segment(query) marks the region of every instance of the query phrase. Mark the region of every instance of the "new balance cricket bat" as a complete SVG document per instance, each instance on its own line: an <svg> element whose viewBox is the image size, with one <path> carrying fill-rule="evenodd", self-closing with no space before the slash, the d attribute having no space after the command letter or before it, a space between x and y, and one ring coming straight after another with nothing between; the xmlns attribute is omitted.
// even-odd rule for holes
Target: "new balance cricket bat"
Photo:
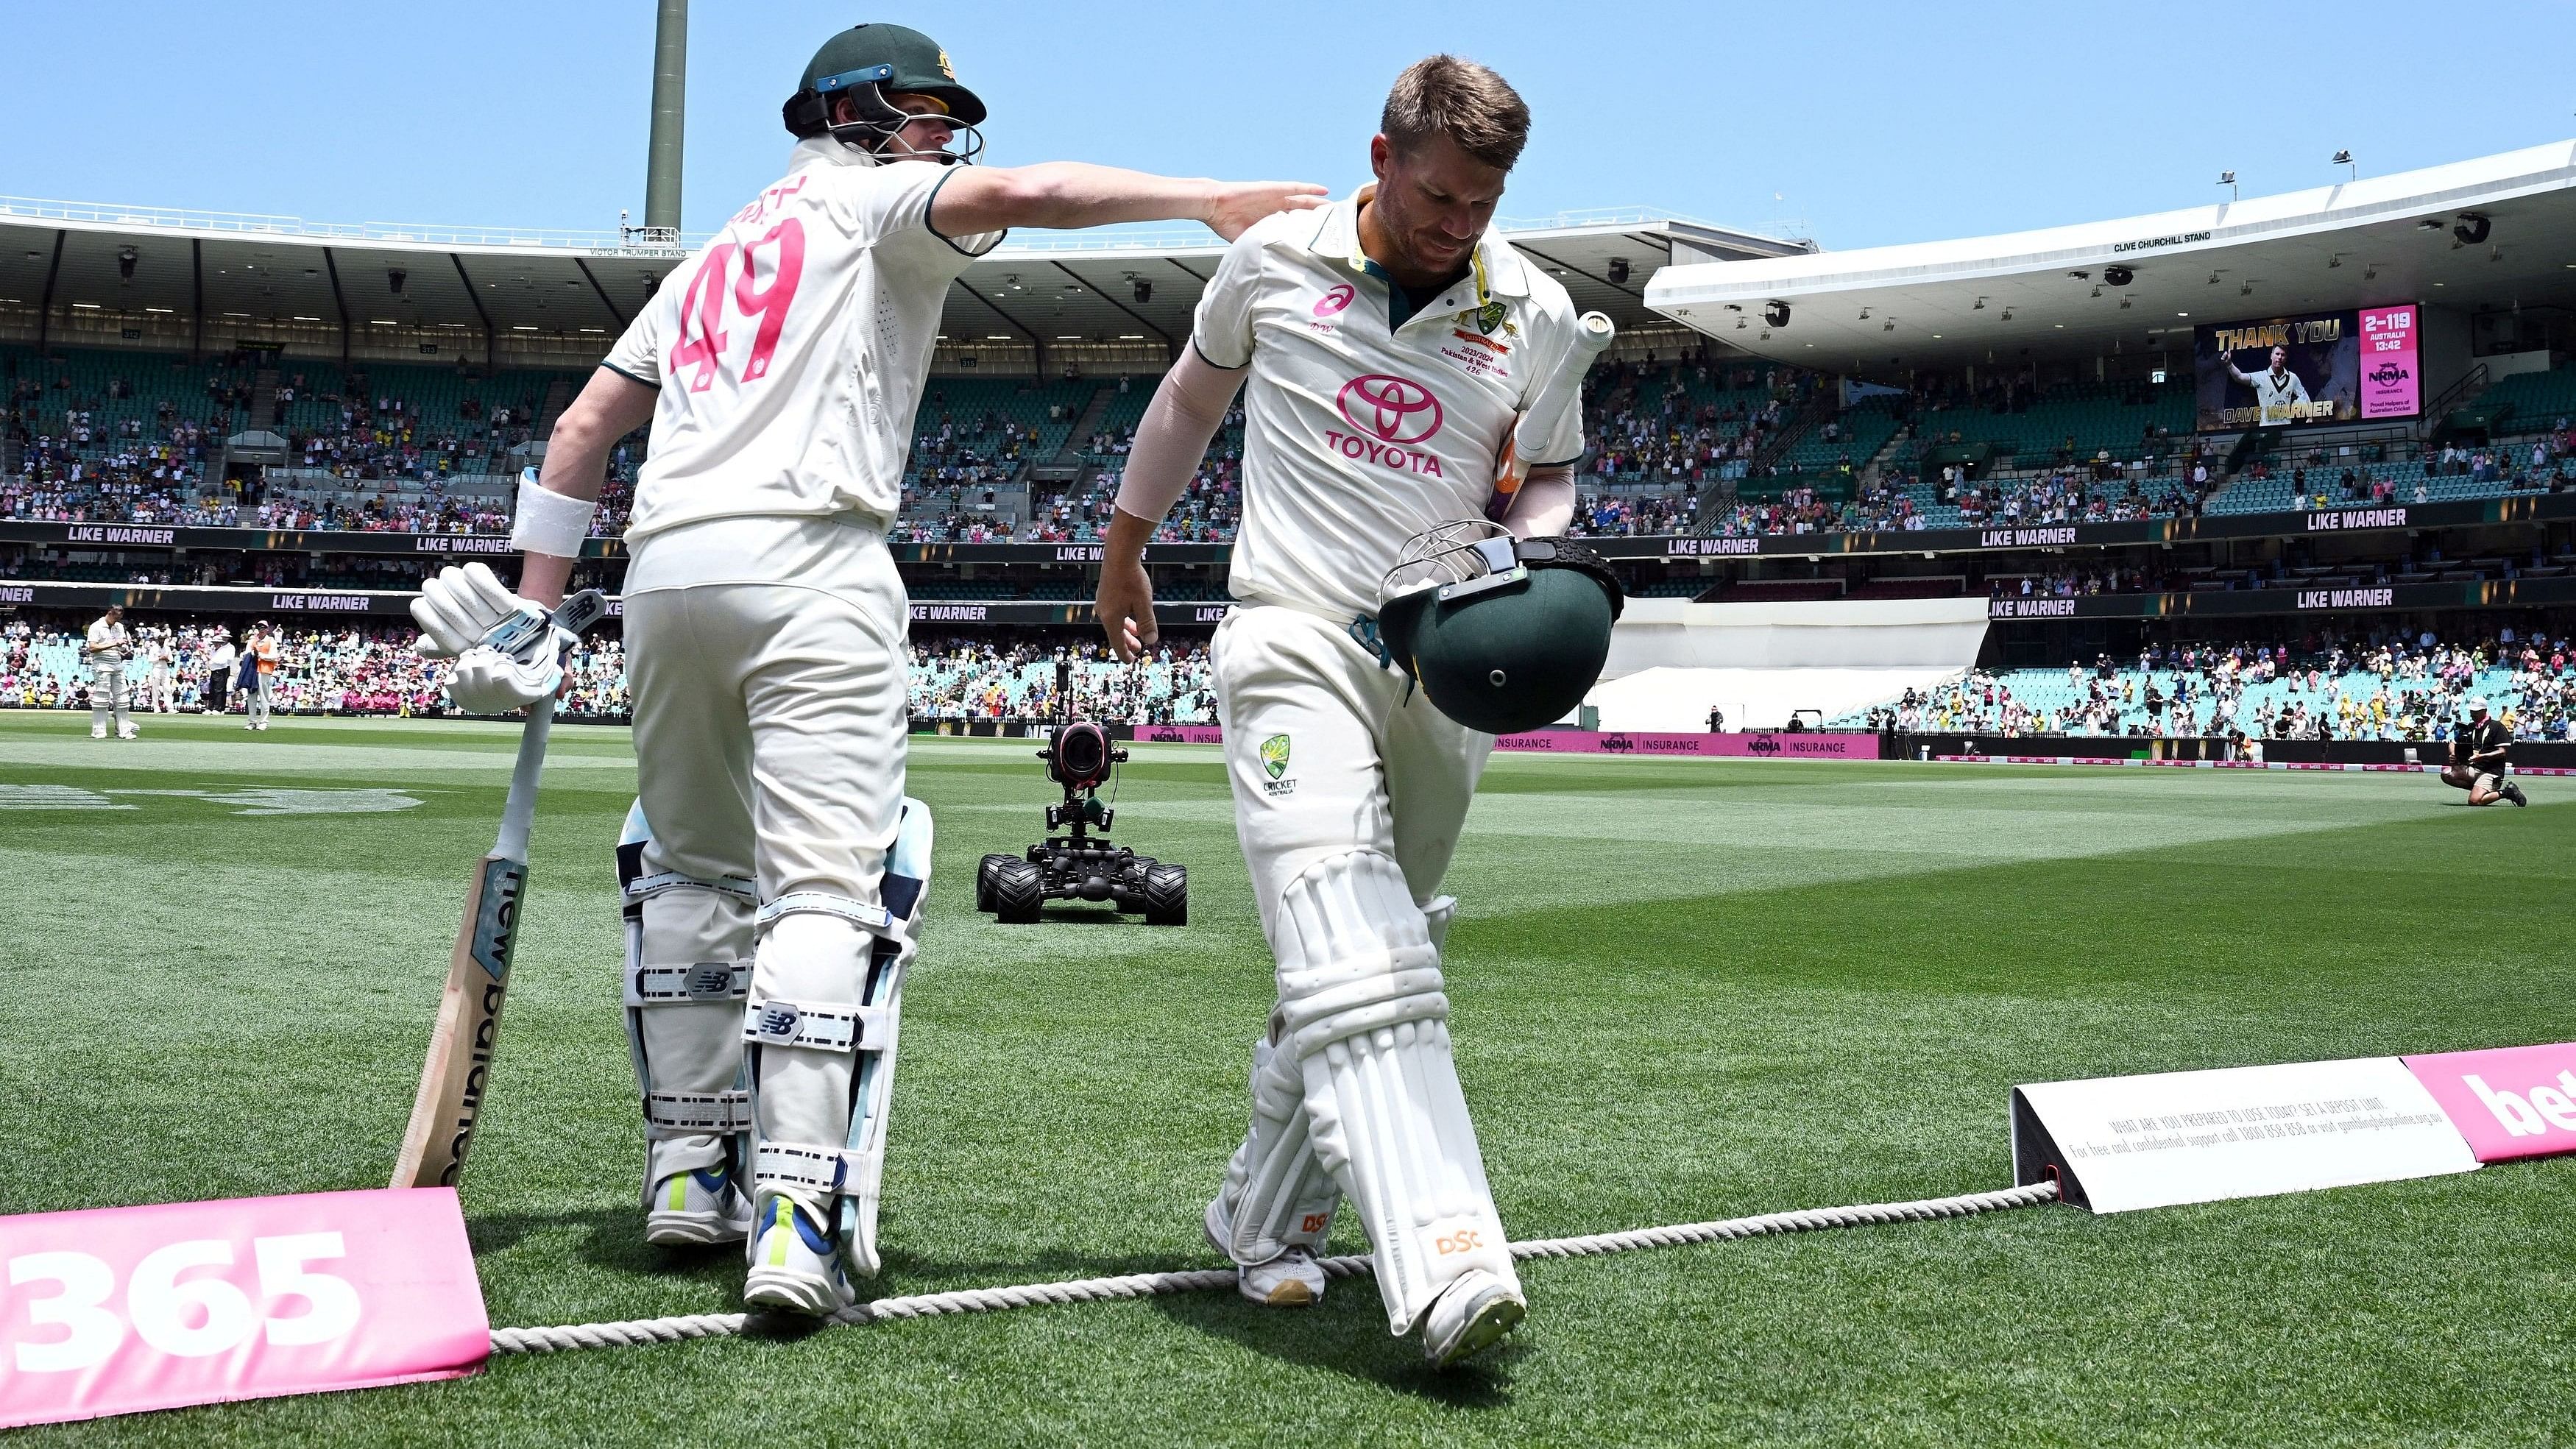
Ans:
<svg viewBox="0 0 2576 1449"><path fill-rule="evenodd" d="M460 929L415 1100L390 1185L395 1188L456 1185L483 1105L527 876L527 845L554 706L551 696L529 706L496 842L472 874ZM596 589L570 597L549 618L548 623L578 635L605 613L605 601Z"/></svg>
<svg viewBox="0 0 2576 1449"><path fill-rule="evenodd" d="M1577 321L1574 346L1559 373L1544 381L1541 389L1507 435L1497 468L1494 491L1484 510L1488 519L1502 521L1535 463L1550 461L1528 457L1523 446L1542 448L1555 436L1569 411L1579 406L1582 383L1593 361L1615 341L1616 326L1604 313L1587 311Z"/></svg>

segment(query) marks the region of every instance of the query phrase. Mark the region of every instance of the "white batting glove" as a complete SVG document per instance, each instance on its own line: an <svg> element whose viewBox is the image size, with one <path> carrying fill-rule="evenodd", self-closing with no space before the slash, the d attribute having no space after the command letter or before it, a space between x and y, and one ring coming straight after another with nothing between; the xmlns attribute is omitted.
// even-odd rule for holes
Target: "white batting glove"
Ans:
<svg viewBox="0 0 2576 1449"><path fill-rule="evenodd" d="M461 567L448 566L423 582L421 596L412 603L409 611L422 632L415 646L420 655L432 658L457 658L478 645L495 642L514 654L525 639L504 642L490 637L518 616L534 610L541 623L546 610L504 587L486 564L478 561Z"/></svg>
<svg viewBox="0 0 2576 1449"><path fill-rule="evenodd" d="M505 714L557 694L563 682L562 657L572 638L562 630L549 630L552 637L540 640L538 647L522 655L507 654L496 648L479 645L465 651L458 659L447 686L450 699L465 713L479 715Z"/></svg>

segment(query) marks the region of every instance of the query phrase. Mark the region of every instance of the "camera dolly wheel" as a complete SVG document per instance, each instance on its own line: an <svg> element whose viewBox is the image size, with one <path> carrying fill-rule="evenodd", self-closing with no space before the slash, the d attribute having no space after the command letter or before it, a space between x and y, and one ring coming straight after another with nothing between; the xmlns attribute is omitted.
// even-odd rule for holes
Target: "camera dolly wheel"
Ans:
<svg viewBox="0 0 2576 1449"><path fill-rule="evenodd" d="M1178 926L1187 924L1187 880L1185 866L1157 862L1149 865L1144 873L1144 893L1140 903L1147 925Z"/></svg>

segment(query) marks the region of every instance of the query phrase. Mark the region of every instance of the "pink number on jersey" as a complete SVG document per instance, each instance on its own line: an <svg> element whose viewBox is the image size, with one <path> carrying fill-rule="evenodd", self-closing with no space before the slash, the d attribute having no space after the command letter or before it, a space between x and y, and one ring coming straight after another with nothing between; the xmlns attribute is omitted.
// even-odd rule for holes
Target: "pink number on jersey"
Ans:
<svg viewBox="0 0 2576 1449"><path fill-rule="evenodd" d="M692 392L706 391L711 385L729 338L723 329L726 289L724 283L736 245L729 242L714 247L690 283L681 304L681 336L669 359L669 370L675 372L695 364L699 370L688 384ZM693 319L700 335L694 340L689 335Z"/></svg>
<svg viewBox="0 0 2576 1449"><path fill-rule="evenodd" d="M805 245L804 231L798 218L788 217L756 241L745 243L742 249L744 269L734 287L734 301L746 318L757 317L759 321L752 351L741 378L745 383L764 378L801 277ZM777 244L771 283L767 288L755 288L758 249L773 242Z"/></svg>

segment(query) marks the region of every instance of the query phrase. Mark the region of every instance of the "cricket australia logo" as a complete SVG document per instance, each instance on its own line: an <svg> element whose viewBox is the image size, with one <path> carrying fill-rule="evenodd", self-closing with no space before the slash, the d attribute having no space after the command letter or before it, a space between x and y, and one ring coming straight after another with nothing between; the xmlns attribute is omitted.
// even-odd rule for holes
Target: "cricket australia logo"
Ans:
<svg viewBox="0 0 2576 1449"><path fill-rule="evenodd" d="M1282 733L1267 738L1259 745L1259 756L1264 770L1269 778L1261 783L1265 793L1277 797L1293 793L1296 781L1284 777L1291 757L1291 741L1289 735Z"/></svg>
<svg viewBox="0 0 2576 1449"><path fill-rule="evenodd" d="M1352 460L1432 477L1444 476L1437 457L1414 448L1440 432L1445 413L1437 397L1425 386L1410 379L1386 374L1370 374L1351 379L1341 388L1335 400L1337 410L1352 432L1326 429L1327 446Z"/></svg>

